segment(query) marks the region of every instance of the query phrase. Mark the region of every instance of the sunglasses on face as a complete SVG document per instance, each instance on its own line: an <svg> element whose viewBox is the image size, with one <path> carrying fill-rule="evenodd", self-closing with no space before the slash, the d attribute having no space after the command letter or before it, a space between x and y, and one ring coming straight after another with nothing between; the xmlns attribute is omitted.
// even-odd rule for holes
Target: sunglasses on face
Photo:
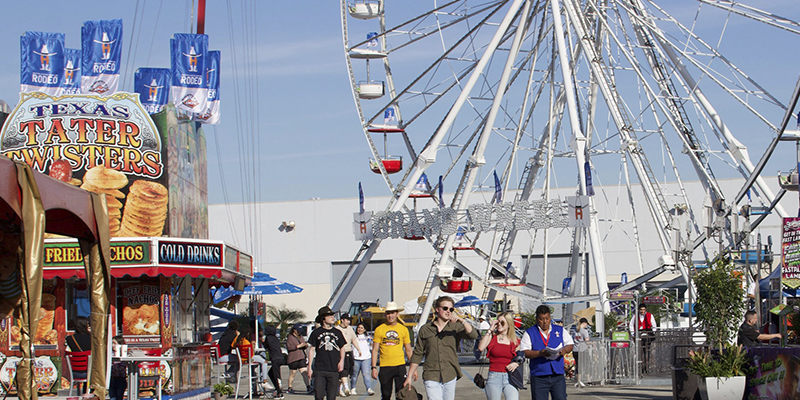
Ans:
<svg viewBox="0 0 800 400"><path fill-rule="evenodd" d="M453 307L441 307L439 308L443 310L444 311L453 311L456 309Z"/></svg>

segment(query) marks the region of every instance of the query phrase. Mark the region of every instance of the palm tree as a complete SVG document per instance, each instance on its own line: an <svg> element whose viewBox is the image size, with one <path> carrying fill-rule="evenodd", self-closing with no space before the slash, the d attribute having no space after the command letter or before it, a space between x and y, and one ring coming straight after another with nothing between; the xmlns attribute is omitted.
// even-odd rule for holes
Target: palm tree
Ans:
<svg viewBox="0 0 800 400"><path fill-rule="evenodd" d="M288 333L288 326L293 323L305 320L306 316L304 312L300 310L289 309L284 303L279 306L271 305L267 305L266 316L268 323L273 323L278 325L280 329L280 339L283 341Z"/></svg>

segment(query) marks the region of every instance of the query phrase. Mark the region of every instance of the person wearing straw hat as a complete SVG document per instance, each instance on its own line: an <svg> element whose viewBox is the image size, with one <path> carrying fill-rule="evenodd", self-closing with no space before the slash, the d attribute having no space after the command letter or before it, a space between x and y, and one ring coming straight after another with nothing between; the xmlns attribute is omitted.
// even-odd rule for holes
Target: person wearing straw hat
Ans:
<svg viewBox="0 0 800 400"><path fill-rule="evenodd" d="M339 384L339 373L344 369L345 348L345 340L340 330L333 326L336 319L333 312L327 305L318 310L318 315L314 321L321 325L311 333L308 338L309 348L309 360L313 360L307 371L309 378L313 379L313 385L315 389L315 399L320 400L327 397L327 400L335 400Z"/></svg>
<svg viewBox="0 0 800 400"><path fill-rule="evenodd" d="M406 373L405 362L405 355L410 359L412 355L412 349L410 343L410 335L407 327L398 322L400 308L397 303L391 301L386 304L385 313L386 322L377 327L374 332L374 339L372 351L372 379L378 379L380 383L382 400L390 400L393 393L401 390ZM378 371L378 361L380 361L380 371ZM394 383L394 391L391 388Z"/></svg>

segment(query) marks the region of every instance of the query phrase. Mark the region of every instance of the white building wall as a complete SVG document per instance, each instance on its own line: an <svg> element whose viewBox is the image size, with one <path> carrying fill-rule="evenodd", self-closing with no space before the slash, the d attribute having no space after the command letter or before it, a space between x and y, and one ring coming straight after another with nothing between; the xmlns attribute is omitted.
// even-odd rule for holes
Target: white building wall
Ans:
<svg viewBox="0 0 800 400"><path fill-rule="evenodd" d="M302 309L312 320L320 306L324 306L337 282L332 282L332 262L350 262L356 254L361 243L356 241L352 232L353 213L358 211L358 198L259 203L255 205L241 204L217 204L209 206L210 238L228 242L254 255L254 270L268 273L277 278L303 287L303 293L266 297L268 303ZM595 197L600 223L601 238L609 283L618 282L623 271L632 279L639 275L640 267L631 226L631 207L624 201L616 202L618 190L625 199L625 187L595 187L597 193ZM374 259L393 261L394 298L380 298L381 303L392 299L401 304L420 296L435 253L427 241L411 241L399 239L388 239L383 241ZM640 187L634 186L634 195L644 273L654 269L658 257L664 254ZM542 231L519 233L510 261L520 269L532 238L536 237L533 255L541 255L543 251ZM551 229L548 235L548 251L552 254L568 254L572 233L567 229ZM772 235L775 242L773 252L780 252L780 219L773 213L758 229L766 243L766 235ZM470 251L459 251L456 258L475 272L485 274L486 262ZM699 182L685 183L693 210L699 214L704 198L703 190ZM365 200L365 210L380 211L386 208L389 197L372 197ZM793 215L798 208L797 192L789 192L780 203ZM666 186L667 201L673 204L684 202L677 196L678 186L673 184ZM720 182L725 193L734 193L743 180L724 180ZM490 249L493 234L483 233L478 246L486 251ZM548 270L549 282L560 282L566 271ZM574 188L567 188L551 194L551 198L574 195ZM287 232L278 230L283 221L295 221L295 229ZM436 207L432 201L418 201L418 209ZM542 283L542 276L529 275L529 282ZM768 176L767 181L778 191L777 178ZM706 257L702 251L695 251L693 258L700 261ZM471 294L480 296L484 289L477 284ZM595 282L590 271L590 291L596 292ZM673 279L676 275L665 274L658 280L665 281ZM718 249L716 243L708 249L712 258ZM244 224L245 219L255 219L254 224ZM696 215L697 222L702 223L702 215ZM505 194L507 199L513 198L513 192ZM606 204L606 198L615 200L610 204ZM559 285L550 289L561 291Z"/></svg>

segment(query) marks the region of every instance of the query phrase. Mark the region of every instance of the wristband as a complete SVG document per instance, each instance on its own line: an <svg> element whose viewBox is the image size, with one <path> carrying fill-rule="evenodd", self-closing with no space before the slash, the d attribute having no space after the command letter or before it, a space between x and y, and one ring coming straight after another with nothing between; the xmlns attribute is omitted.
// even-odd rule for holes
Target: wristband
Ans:
<svg viewBox="0 0 800 400"><path fill-rule="evenodd" d="M371 369L373 369L373 370L378 368L376 367L378 366L372 366Z"/></svg>

